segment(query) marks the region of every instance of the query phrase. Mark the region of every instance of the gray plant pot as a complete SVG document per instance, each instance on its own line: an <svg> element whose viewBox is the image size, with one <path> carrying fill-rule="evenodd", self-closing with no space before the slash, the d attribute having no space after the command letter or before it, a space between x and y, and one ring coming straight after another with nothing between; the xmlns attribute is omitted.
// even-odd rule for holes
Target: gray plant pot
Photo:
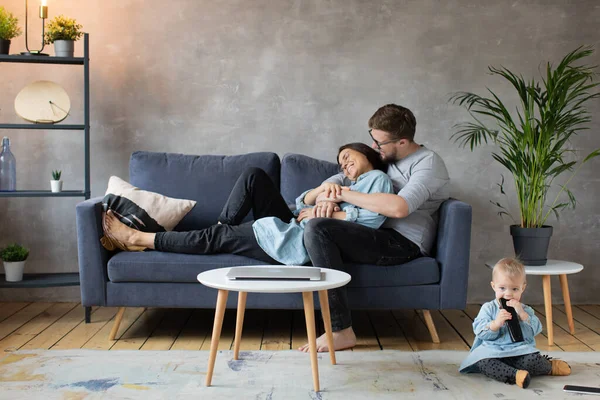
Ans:
<svg viewBox="0 0 600 400"><path fill-rule="evenodd" d="M11 40L1 39L0 40L0 54L9 54L10 44L11 44Z"/></svg>
<svg viewBox="0 0 600 400"><path fill-rule="evenodd" d="M549 244L553 231L553 226L545 226L538 228L523 228L517 225L511 225L510 230L513 240L515 254L525 265L532 266L537 266L546 265L547 259L547 255Z"/></svg>
<svg viewBox="0 0 600 400"><path fill-rule="evenodd" d="M55 56L60 57L73 57L74 55L74 41L72 40L55 40L54 43Z"/></svg>

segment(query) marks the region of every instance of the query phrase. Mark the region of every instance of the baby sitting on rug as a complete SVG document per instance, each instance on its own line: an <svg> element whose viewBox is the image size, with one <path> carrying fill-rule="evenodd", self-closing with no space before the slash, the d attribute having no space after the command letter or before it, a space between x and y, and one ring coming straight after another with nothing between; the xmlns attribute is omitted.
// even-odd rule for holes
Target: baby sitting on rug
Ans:
<svg viewBox="0 0 600 400"><path fill-rule="evenodd" d="M496 295L494 300L484 304L473 323L475 338L472 348L468 356L461 365L459 371L463 373L478 372L498 381L511 384L516 384L522 388L527 388L531 380L531 376L548 375L557 375L561 376L570 375L572 369L565 361L553 359L543 355L537 350L534 337L541 332L542 326L531 307L522 304L520 300L526 286L526 277L524 265L512 258L503 258L493 267L493 278L491 285ZM502 307L502 299L506 299L506 305L515 309L519 319L519 324L514 330L521 330L522 335L510 333L508 323L512 318L511 313ZM512 341L516 338L522 341Z"/></svg>

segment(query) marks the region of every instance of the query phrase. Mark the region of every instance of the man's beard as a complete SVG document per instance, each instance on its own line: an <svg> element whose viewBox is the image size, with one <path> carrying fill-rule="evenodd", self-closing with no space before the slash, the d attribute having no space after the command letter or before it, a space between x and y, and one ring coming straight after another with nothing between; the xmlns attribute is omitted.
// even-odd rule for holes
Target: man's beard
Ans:
<svg viewBox="0 0 600 400"><path fill-rule="evenodd" d="M390 164L396 162L395 157L393 157L393 155L380 152L380 157L382 161L386 164Z"/></svg>

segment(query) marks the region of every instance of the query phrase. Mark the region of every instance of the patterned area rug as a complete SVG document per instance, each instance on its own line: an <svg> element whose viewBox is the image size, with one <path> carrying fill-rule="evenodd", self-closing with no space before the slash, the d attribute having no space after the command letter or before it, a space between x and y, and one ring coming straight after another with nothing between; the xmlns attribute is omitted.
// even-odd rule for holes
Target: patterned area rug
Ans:
<svg viewBox="0 0 600 400"><path fill-rule="evenodd" d="M0 361L0 399L99 399L111 398L134 399L179 399L199 398L222 399L247 398L271 400L278 399L366 399L375 397L385 399L413 398L428 399L572 399L576 395L564 393L561 388L566 384L596 386L600 383L600 358L598 353L556 353L551 355L568 361L574 370L570 377L539 377L533 379L528 390L490 380L478 374L462 375L456 371L466 352L428 351L414 353L395 351L337 352L338 365L331 365L328 354L319 354L319 369L321 392L315 393L312 389L312 377L309 356L295 351L262 351L242 352L238 361L232 360L232 351L223 351L218 353L212 387L204 387L208 356L207 351L144 351L45 350L41 351L19 351L7 354Z"/></svg>

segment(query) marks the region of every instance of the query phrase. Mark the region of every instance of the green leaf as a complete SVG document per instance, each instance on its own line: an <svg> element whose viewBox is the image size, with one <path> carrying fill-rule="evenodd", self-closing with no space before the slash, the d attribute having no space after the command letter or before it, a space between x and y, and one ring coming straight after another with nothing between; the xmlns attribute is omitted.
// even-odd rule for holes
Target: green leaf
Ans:
<svg viewBox="0 0 600 400"><path fill-rule="evenodd" d="M540 79L531 78L525 79L522 75L507 68L490 66L488 70L491 76L500 78L510 85L519 100L518 104L511 113L505 104L514 104L514 100L502 98L488 87L486 96L468 92L458 92L451 95L448 101L465 108L471 118L469 122L459 122L454 126L451 138L463 147L469 147L471 151L484 144L495 146L492 157L510 172L514 180L522 227L542 226L551 212L556 214L567 206L576 207L575 195L566 187L585 162L600 155L600 149L595 149L581 160L579 153L569 148L569 139L590 128L591 116L586 107L591 100L600 98L598 90L599 83L595 81L597 66L585 64L582 60L594 54L592 46L581 46L565 55L557 66L546 62ZM554 199L548 199L547 195L555 179L565 173L571 174ZM499 203L491 202L501 209L500 215L510 215ZM504 176L499 186L501 194L506 196L504 189ZM559 200L567 195L568 201Z"/></svg>
<svg viewBox="0 0 600 400"><path fill-rule="evenodd" d="M593 158L599 155L600 155L600 149L599 149L594 150L594 151L587 155L583 161L583 163L584 163Z"/></svg>
<svg viewBox="0 0 600 400"><path fill-rule="evenodd" d="M0 39L10 40L21 35L22 31L18 24L18 19L13 14L9 12L2 6L0 6Z"/></svg>
<svg viewBox="0 0 600 400"><path fill-rule="evenodd" d="M19 244L14 243L9 245L5 248L0 251L0 257L3 261L8 262L16 262L25 261L29 254L29 250Z"/></svg>
<svg viewBox="0 0 600 400"><path fill-rule="evenodd" d="M57 40L71 40L75 41L79 39L83 36L82 25L78 24L75 19L70 18L60 15L53 19L46 25L44 37L45 44L50 44Z"/></svg>

